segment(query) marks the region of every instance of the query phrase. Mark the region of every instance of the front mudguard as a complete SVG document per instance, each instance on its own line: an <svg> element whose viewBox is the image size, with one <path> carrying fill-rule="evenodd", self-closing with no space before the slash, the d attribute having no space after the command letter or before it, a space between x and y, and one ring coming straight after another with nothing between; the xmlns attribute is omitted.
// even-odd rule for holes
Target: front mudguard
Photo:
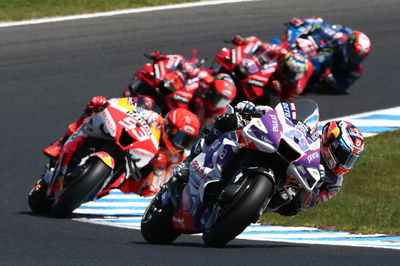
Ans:
<svg viewBox="0 0 400 266"><path fill-rule="evenodd" d="M104 164L111 168L113 170L115 167L115 159L109 154L106 152L102 151L100 152L96 152L89 155L89 159L91 157L97 157L102 160Z"/></svg>

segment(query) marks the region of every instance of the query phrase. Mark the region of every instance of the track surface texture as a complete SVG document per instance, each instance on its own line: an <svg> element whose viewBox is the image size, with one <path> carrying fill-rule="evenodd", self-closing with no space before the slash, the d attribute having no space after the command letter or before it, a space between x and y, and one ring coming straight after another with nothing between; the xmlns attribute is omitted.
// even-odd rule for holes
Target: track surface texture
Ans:
<svg viewBox="0 0 400 266"><path fill-rule="evenodd" d="M373 50L366 62L364 75L349 91L348 95L336 96L306 95L320 103L321 120L344 115L397 106L400 102L399 84L400 30L400 6L398 0L355 0L351 1L335 0L300 0L272 1L268 0L141 13L136 14L14 27L0 28L0 74L1 106L0 119L2 126L0 172L2 182L0 198L0 264L5 265L182 265L224 265L276 265L280 264L303 265L323 264L328 265L398 265L400 253L394 250L234 240L222 249L204 248L201 238L194 236L182 236L171 246L148 245L138 231L77 222L69 219L57 219L32 215L27 204L27 194L40 174L46 161L41 152L42 148L63 134L68 123L78 118L86 102L94 95L103 95L107 97L118 97L129 82L132 74L147 61L142 53L157 50L167 53L181 53L189 56L191 49L198 49L201 56L211 57L224 46L223 40L238 34L243 36L256 35L265 40L275 36L282 37L285 22L294 16L302 17L316 15L323 17L331 23L340 23L365 32L373 41Z"/></svg>

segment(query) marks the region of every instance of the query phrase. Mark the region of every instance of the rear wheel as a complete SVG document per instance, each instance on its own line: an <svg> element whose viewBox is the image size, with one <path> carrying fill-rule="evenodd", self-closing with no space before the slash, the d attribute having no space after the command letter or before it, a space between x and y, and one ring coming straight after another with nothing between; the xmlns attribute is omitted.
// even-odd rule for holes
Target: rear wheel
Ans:
<svg viewBox="0 0 400 266"><path fill-rule="evenodd" d="M167 188L164 186L156 195L151 202L147 208L142 218L141 225L141 231L142 235L146 241L152 244L169 244L173 242L181 233L177 231L173 228L172 220L173 212L173 208L171 203L168 204L168 206L162 207L161 203L162 195L167 192Z"/></svg>
<svg viewBox="0 0 400 266"><path fill-rule="evenodd" d="M56 217L62 218L69 215L77 208L88 199L88 198L93 192L98 191L101 187L104 181L111 172L111 168L104 164L102 160L96 157L92 157L86 161L85 169L76 177L74 177L75 180L66 188L62 194L55 199L51 209L51 213Z"/></svg>
<svg viewBox="0 0 400 266"><path fill-rule="evenodd" d="M208 246L215 247L219 247L234 239L234 238L245 230L247 226L254 222L259 218L259 214L263 211L262 209L270 198L274 187L273 182L264 175L258 174L254 176L252 181L247 190L242 195L240 199L235 199L232 205L227 207L229 211L223 213L222 217L217 218L217 221L203 232L203 241ZM239 196L242 193L238 193Z"/></svg>

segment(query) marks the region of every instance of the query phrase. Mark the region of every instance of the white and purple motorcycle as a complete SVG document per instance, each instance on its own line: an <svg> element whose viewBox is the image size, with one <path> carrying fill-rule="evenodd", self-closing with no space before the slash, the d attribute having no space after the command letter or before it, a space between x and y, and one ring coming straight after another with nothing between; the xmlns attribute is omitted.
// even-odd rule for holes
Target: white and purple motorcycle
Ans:
<svg viewBox="0 0 400 266"><path fill-rule="evenodd" d="M303 190L312 191L321 179L318 168L320 163L320 141L317 126L319 118L318 106L314 101L304 100L293 103L280 103L273 109L271 108L255 115L244 128L223 134L190 162L188 181L180 191L178 198L173 191L173 183L166 184L153 199L143 216L141 224L141 232L146 241L155 244L168 244L175 240L181 233L189 234L202 233L204 242L208 246L219 247L232 240L245 230L247 226L257 221L263 212L278 209L276 198L281 198L282 192L292 195L290 189L294 187Z"/></svg>

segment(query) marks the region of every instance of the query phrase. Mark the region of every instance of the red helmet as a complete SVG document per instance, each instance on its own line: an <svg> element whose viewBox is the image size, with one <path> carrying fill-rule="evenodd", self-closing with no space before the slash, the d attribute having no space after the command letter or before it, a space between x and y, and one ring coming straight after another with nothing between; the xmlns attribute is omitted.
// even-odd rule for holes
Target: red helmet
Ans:
<svg viewBox="0 0 400 266"><path fill-rule="evenodd" d="M371 48L371 44L370 40L364 33L357 31L353 31L348 38L347 43L347 49L346 49L349 62L353 63L354 64L359 64L367 57L369 53Z"/></svg>
<svg viewBox="0 0 400 266"><path fill-rule="evenodd" d="M179 152L185 149L189 149L193 143L199 131L200 126L200 122L197 116L188 110L183 108L176 108L167 113L165 117L163 126L162 128L163 132L162 137L165 144L168 150L173 153Z"/></svg>
<svg viewBox="0 0 400 266"><path fill-rule="evenodd" d="M185 79L181 71L177 70L175 70L175 71L167 73L164 78L160 83L158 87L162 95L166 96L184 87L184 86Z"/></svg>
<svg viewBox="0 0 400 266"><path fill-rule="evenodd" d="M300 79L307 72L308 68L308 62L306 56L301 52L294 50L289 52L281 59L278 70L281 75L286 79L290 80L294 80L296 81Z"/></svg>
<svg viewBox="0 0 400 266"><path fill-rule="evenodd" d="M325 124L322 130L322 140L321 155L328 169L335 173L342 174L347 172L354 167L361 155L364 149L364 138L358 128L346 121L341 120L339 121L332 121Z"/></svg>
<svg viewBox="0 0 400 266"><path fill-rule="evenodd" d="M207 92L207 100L211 107L219 109L224 108L235 98L237 89L232 79L229 75L224 73L221 73L216 75L212 84Z"/></svg>

